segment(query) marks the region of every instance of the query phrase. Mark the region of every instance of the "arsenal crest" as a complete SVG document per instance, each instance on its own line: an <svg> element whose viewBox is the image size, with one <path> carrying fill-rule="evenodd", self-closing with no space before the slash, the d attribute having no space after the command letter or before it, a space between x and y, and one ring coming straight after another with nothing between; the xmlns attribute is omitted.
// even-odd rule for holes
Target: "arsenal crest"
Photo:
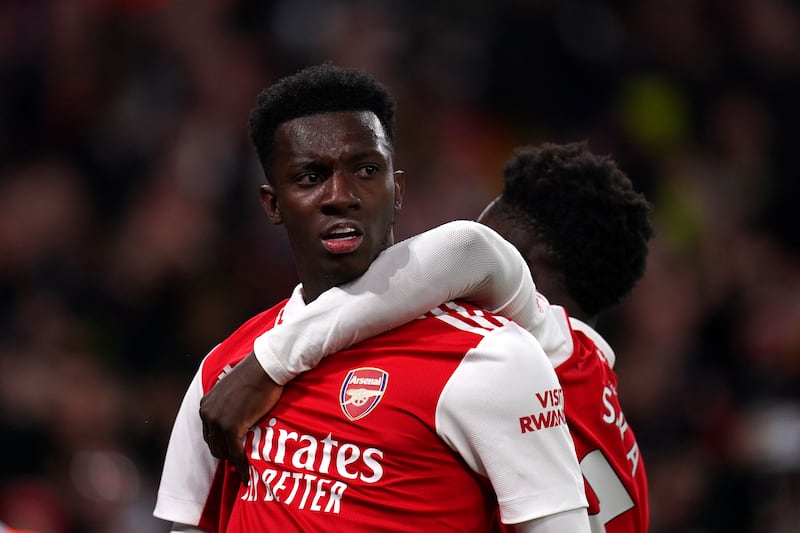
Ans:
<svg viewBox="0 0 800 533"><path fill-rule="evenodd" d="M343 412L349 419L354 421L363 418L375 408L385 392L388 380L388 373L381 369L369 367L362 367L349 371L341 386L339 402Z"/></svg>

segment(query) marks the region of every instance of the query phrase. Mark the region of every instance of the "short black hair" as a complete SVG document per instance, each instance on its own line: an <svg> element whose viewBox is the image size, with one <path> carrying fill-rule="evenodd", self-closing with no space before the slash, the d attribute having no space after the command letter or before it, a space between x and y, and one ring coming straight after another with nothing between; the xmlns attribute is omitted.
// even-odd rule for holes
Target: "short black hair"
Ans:
<svg viewBox="0 0 800 533"><path fill-rule="evenodd" d="M504 188L499 201L514 209L515 220L538 239L546 251L546 259L560 274L567 291L586 313L594 315L616 304L629 293L644 273L649 240L654 233L649 218L651 206L644 196L635 190L630 179L609 156L596 155L590 151L586 142L563 144L547 143L537 147L528 146L517 149L503 169Z"/></svg>
<svg viewBox="0 0 800 533"><path fill-rule="evenodd" d="M370 111L374 113L382 125L393 150L395 134L395 102L386 87L366 72L357 69L347 68L326 63L307 67L292 75L286 76L262 91L257 98L249 120L251 138L265 172L269 166L274 150L274 138L277 128L283 123L293 119L333 111Z"/></svg>

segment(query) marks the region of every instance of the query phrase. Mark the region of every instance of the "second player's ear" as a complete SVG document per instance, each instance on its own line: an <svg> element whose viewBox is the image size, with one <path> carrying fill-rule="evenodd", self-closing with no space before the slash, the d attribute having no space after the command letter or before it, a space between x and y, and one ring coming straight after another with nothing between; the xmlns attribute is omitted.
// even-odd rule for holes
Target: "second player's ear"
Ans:
<svg viewBox="0 0 800 533"><path fill-rule="evenodd" d="M393 174L394 178L395 198L395 211L401 210L402 206L402 202L405 185L405 175L404 171L400 170L396 170Z"/></svg>
<svg viewBox="0 0 800 533"><path fill-rule="evenodd" d="M269 184L264 184L259 189L261 203L271 223L275 225L283 224L278 199L273 186Z"/></svg>

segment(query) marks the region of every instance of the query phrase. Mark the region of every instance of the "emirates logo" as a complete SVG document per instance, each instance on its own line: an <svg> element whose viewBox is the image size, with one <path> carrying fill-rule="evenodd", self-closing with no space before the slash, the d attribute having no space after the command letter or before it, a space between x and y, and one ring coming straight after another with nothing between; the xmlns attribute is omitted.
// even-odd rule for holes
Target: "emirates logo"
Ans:
<svg viewBox="0 0 800 533"><path fill-rule="evenodd" d="M382 369L370 367L362 367L349 371L342 384L339 397L340 405L344 414L353 421L363 418L371 412L379 403L386 389L388 381L388 373Z"/></svg>

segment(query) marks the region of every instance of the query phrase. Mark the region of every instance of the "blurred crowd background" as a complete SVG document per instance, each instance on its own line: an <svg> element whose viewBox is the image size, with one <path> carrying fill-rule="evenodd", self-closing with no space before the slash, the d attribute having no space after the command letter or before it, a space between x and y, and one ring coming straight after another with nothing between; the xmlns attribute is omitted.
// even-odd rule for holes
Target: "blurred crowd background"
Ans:
<svg viewBox="0 0 800 533"><path fill-rule="evenodd" d="M398 101L398 166L407 172L408 191L396 234L400 239L454 218L473 218L500 189L502 164L517 144L588 140L593 151L611 154L653 203L656 232L645 277L632 296L599 325L617 351L623 406L639 441L651 483L652 533L800 532L800 265L798 124L800 120L800 2L789 0L499 0L273 0L5 0L0 3L0 302L0 521L46 533L161 533L168 526L150 517L169 431L182 394L202 357L242 321L287 296L297 279L282 229L270 226L258 204L257 189L263 178L248 139L247 115L260 88L308 64L330 61L366 69L391 88Z"/></svg>

